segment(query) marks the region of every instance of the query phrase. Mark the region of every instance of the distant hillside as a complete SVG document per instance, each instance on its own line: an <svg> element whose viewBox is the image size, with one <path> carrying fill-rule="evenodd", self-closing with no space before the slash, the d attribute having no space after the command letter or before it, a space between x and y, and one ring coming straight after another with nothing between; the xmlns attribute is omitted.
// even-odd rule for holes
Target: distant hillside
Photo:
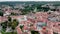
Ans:
<svg viewBox="0 0 60 34"><path fill-rule="evenodd" d="M27 2L23 2L15 1L13 2L9 1L11 2L8 1L6 2L0 2L0 5L7 5L11 4L9 5L21 4L25 3L26 4L49 4L49 3L53 4L57 6L60 6L60 1L56 1L52 2L54 1L48 2L44 1L46 2L43 1L39 2L30 1L30 2L25 1Z"/></svg>

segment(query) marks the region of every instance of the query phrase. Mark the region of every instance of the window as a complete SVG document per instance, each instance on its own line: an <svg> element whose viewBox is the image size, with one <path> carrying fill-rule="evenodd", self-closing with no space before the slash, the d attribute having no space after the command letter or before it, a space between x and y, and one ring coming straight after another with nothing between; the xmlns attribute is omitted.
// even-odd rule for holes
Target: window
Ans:
<svg viewBox="0 0 60 34"><path fill-rule="evenodd" d="M20 25L20 29L22 29L24 26L25 25Z"/></svg>

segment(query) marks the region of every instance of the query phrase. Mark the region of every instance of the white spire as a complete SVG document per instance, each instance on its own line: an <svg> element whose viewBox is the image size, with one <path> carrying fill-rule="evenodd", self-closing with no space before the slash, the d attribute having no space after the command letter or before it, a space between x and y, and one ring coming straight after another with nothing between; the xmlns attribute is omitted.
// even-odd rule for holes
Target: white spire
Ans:
<svg viewBox="0 0 60 34"><path fill-rule="evenodd" d="M37 8L35 6L34 12L38 11L37 10Z"/></svg>
<svg viewBox="0 0 60 34"><path fill-rule="evenodd" d="M24 19L27 20L27 16L24 15Z"/></svg>

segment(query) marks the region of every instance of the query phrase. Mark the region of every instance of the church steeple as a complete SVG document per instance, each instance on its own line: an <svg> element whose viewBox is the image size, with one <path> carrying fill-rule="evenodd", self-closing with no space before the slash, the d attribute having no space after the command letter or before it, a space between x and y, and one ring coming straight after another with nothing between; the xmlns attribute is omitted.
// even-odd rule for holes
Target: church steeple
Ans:
<svg viewBox="0 0 60 34"><path fill-rule="evenodd" d="M37 12L37 7L35 7L34 12Z"/></svg>

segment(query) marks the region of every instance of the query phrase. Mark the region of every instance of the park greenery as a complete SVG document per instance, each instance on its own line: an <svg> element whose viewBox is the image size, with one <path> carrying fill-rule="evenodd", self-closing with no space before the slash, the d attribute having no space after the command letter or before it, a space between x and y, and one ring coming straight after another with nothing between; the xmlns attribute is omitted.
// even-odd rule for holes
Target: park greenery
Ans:
<svg viewBox="0 0 60 34"><path fill-rule="evenodd" d="M2 22L1 24L3 33L4 32L6 32L6 28L9 27L11 27L12 31L11 33L14 34L16 28L19 22L15 19L11 20L13 19L10 17L8 17L8 21Z"/></svg>

